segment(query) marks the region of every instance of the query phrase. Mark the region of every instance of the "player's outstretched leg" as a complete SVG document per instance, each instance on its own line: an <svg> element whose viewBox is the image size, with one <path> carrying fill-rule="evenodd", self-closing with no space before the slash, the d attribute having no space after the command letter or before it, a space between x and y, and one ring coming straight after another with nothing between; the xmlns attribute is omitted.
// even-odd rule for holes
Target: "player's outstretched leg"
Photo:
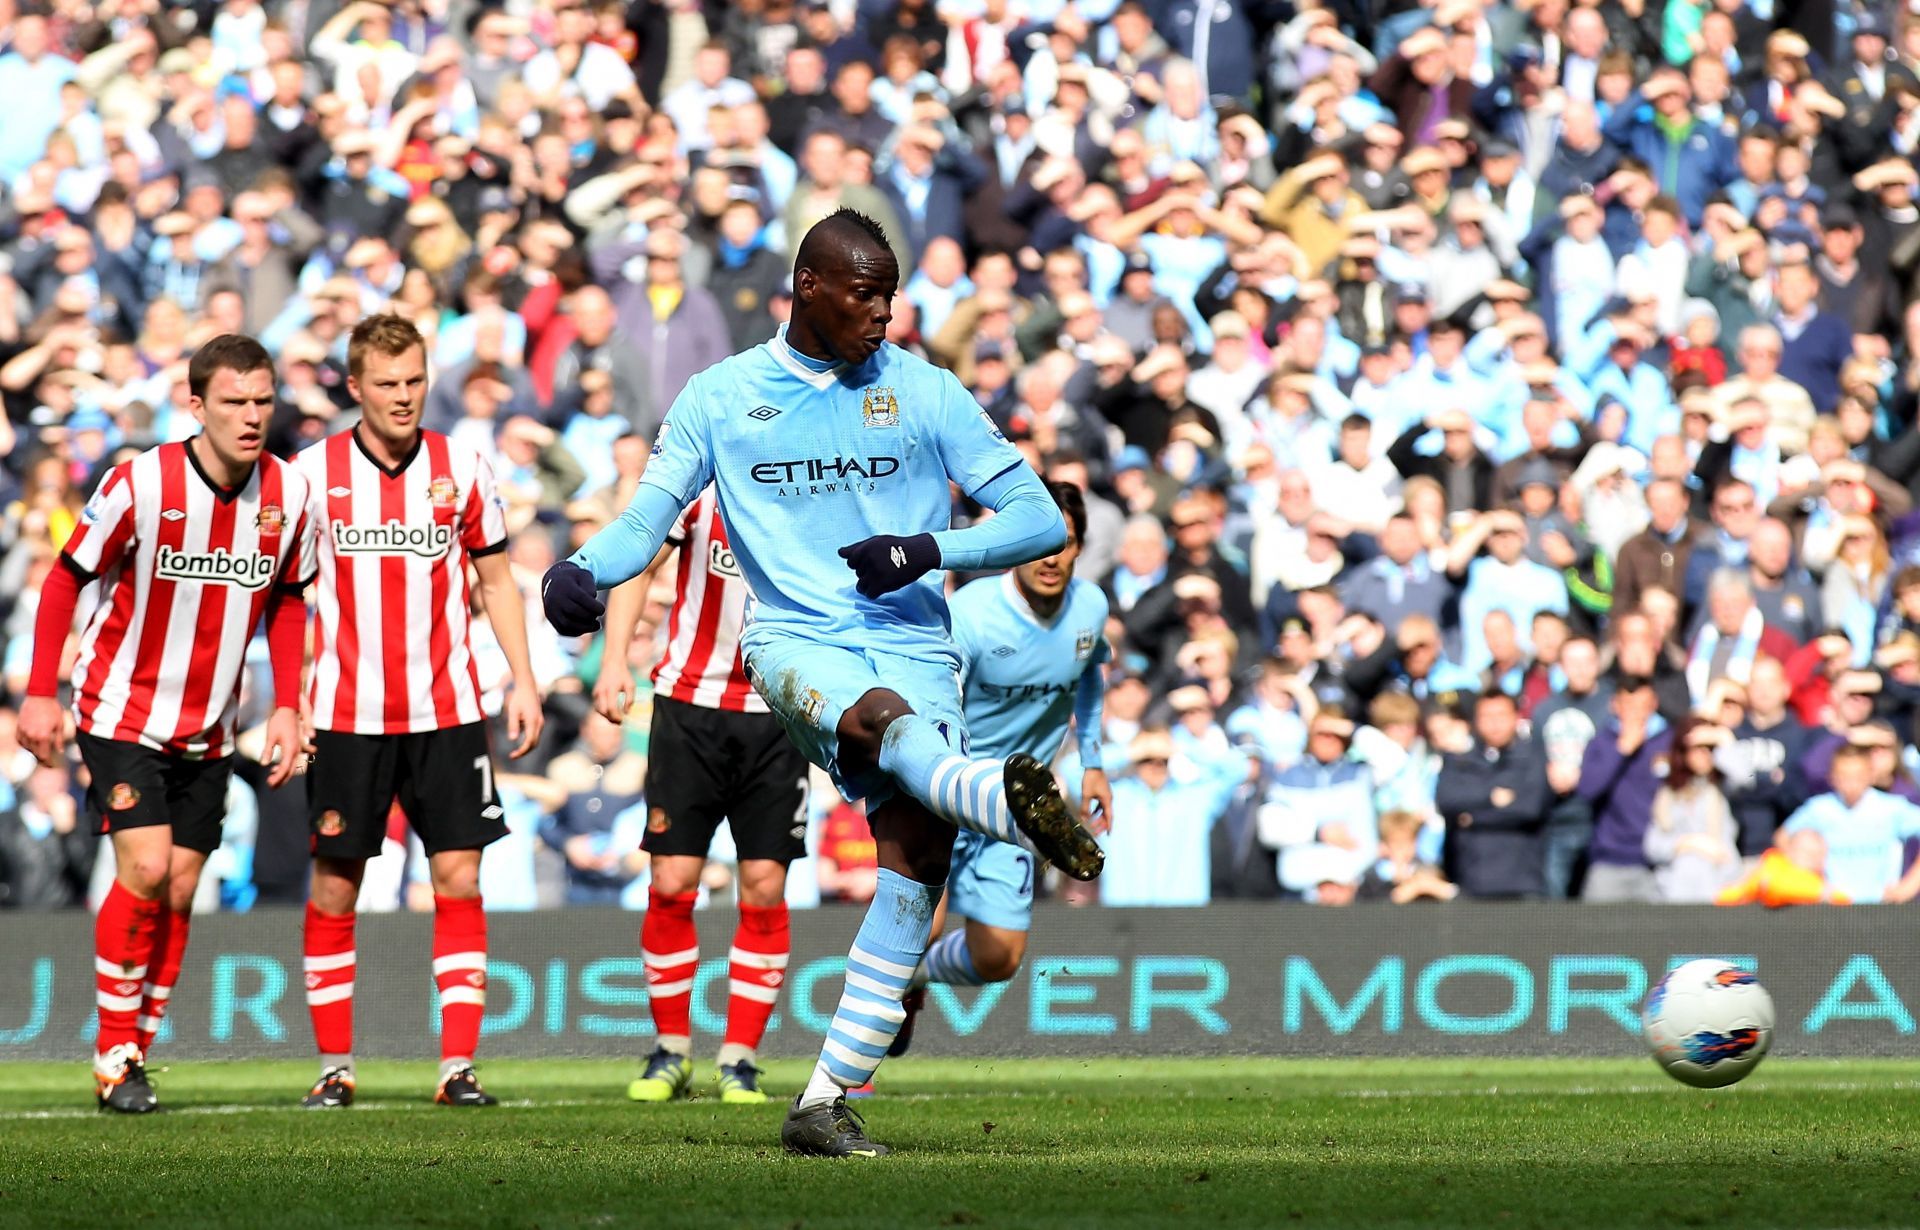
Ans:
<svg viewBox="0 0 1920 1230"><path fill-rule="evenodd" d="M164 901L138 897L116 878L102 902L96 920L96 994L99 1022L94 1069L98 1106L121 1113L146 1113L157 1109L157 1100L144 1072L144 1057L139 1047L137 1017L142 1004L142 990L154 952L154 939ZM164 893L165 875L163 862L159 874L160 889ZM116 848L124 863L128 852Z"/></svg>
<svg viewBox="0 0 1920 1230"><path fill-rule="evenodd" d="M878 874L876 892L848 957L843 993L809 1084L792 1104L782 1130L782 1142L789 1152L830 1157L878 1157L888 1150L867 1137L862 1121L846 1106L846 1091L866 1084L885 1055L905 1015L900 1003L929 940L934 911L945 885L919 883L884 867Z"/></svg>
<svg viewBox="0 0 1920 1230"><path fill-rule="evenodd" d="M668 1102L686 1095L692 1079L690 1024L691 995L699 959L697 932L692 915L698 891L666 893L656 884L649 889L649 901L641 929L642 960L648 983L649 1006L656 1032L656 1046L647 1059L642 1076L628 1084L628 1098L641 1102Z"/></svg>
<svg viewBox="0 0 1920 1230"><path fill-rule="evenodd" d="M783 901L765 907L742 902L729 960L730 971L726 1034L717 1059L717 1084L724 1104L755 1104L767 1102L767 1095L759 1087L759 1070L755 1059L785 976L790 951L790 923L788 905Z"/></svg>
<svg viewBox="0 0 1920 1230"><path fill-rule="evenodd" d="M485 1001L487 933L483 902L479 896L455 897L434 893L433 970L441 999L442 1049L440 1080L435 1096L436 1103L455 1106L493 1106L498 1100L481 1088L471 1060L477 1047ZM478 857L474 859L476 878Z"/></svg>
<svg viewBox="0 0 1920 1230"><path fill-rule="evenodd" d="M1025 846L1080 881L1092 880L1099 875L1105 857L1094 837L1081 825L1059 791L1050 770L1031 757L1015 754L1002 763L956 755L936 723L911 712L892 719L882 738L879 765L913 796L942 818L962 828Z"/></svg>

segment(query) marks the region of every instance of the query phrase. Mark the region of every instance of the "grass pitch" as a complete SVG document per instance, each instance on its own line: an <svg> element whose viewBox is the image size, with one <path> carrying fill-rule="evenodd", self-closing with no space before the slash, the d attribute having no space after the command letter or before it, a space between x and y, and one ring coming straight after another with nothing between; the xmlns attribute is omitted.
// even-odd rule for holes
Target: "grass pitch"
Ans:
<svg viewBox="0 0 1920 1230"><path fill-rule="evenodd" d="M861 1104L873 1134L899 1151L874 1163L785 1158L776 1139L783 1106L726 1107L711 1099L660 1107L627 1104L622 1090L638 1067L597 1061L485 1062L486 1085L507 1103L492 1112L431 1107L432 1064L366 1063L360 1073L361 1104L347 1112L314 1114L290 1109L313 1076L309 1063L186 1064L154 1074L167 1112L140 1119L95 1114L86 1065L0 1064L0 1227L541 1227L727 1227L1064 1226L1671 1227L1847 1227L1920 1225L1920 1065L1773 1061L1740 1088L1704 1093L1670 1083L1649 1062L1357 1061L942 1061L906 1059L883 1068L881 1095ZM803 1076L802 1064L773 1064L769 1088L790 1094Z"/></svg>

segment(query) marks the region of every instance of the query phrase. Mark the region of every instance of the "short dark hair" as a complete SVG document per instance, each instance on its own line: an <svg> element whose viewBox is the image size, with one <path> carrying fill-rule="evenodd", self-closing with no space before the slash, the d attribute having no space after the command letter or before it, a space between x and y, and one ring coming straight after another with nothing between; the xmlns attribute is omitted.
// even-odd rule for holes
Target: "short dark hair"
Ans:
<svg viewBox="0 0 1920 1230"><path fill-rule="evenodd" d="M364 369L365 356L369 351L390 357L403 355L415 347L425 348L425 342L417 327L405 318L388 312L367 317L359 322L350 333L348 348L348 372L357 380Z"/></svg>
<svg viewBox="0 0 1920 1230"><path fill-rule="evenodd" d="M1046 484L1055 502L1072 528L1077 541L1084 542L1087 522L1086 508L1083 494L1077 486L1063 482L1050 482Z"/></svg>
<svg viewBox="0 0 1920 1230"><path fill-rule="evenodd" d="M212 378L217 371L225 369L244 374L262 370L273 371L273 359L263 345L252 337L240 334L223 334L208 341L193 354L188 366L188 380L191 396L203 399Z"/></svg>
<svg viewBox="0 0 1920 1230"><path fill-rule="evenodd" d="M828 215L828 223L851 223L870 235L881 248L893 250L893 242L887 238L887 229L851 205L843 205Z"/></svg>

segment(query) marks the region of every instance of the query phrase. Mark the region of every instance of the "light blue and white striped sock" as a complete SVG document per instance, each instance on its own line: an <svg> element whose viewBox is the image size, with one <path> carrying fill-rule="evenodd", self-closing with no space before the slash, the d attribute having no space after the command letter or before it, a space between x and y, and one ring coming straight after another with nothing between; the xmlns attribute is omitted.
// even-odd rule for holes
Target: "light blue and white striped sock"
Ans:
<svg viewBox="0 0 1920 1230"><path fill-rule="evenodd" d="M928 949L922 965L924 981L960 986L983 986L986 980L977 972L968 943L965 927L947 933L932 943Z"/></svg>
<svg viewBox="0 0 1920 1230"><path fill-rule="evenodd" d="M917 964L928 947L934 913L945 884L925 885L883 868L878 874L877 888L848 957L843 992L812 1076L798 1104L805 1108L825 1103L869 1081L898 1032L905 1015L901 1003Z"/></svg>
<svg viewBox="0 0 1920 1230"><path fill-rule="evenodd" d="M970 758L955 753L938 724L918 715L910 714L894 720L884 733L879 765L911 795L942 818L962 828L1031 849L1015 825L1006 801L1002 761Z"/></svg>

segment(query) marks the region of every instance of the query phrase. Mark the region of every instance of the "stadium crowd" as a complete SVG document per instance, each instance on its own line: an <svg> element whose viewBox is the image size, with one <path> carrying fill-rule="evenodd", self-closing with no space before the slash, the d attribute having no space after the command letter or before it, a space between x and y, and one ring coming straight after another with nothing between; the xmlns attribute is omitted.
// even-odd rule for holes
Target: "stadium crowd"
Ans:
<svg viewBox="0 0 1920 1230"><path fill-rule="evenodd" d="M499 475L549 717L546 745L499 779L513 834L487 853L483 893L492 909L645 901L646 695L622 728L588 713L600 644L557 638L533 601L542 570L625 506L667 407L694 372L772 336L788 308L789 241L842 205L881 221L903 267L890 338L952 370L1045 476L1084 488L1091 520L1078 569L1112 597L1105 753L1116 784L1106 875L1069 900L1194 906L1222 896L1345 901L1521 897L1746 902L1907 900L1920 892L1916 719L1920 714L1920 311L1908 310L1920 264L1920 17L1839 0L1441 0L1436 5L1315 0L505 0L222 0L0 0L0 399L0 591L6 696L23 694L38 586L107 464L191 431L185 358L220 332L257 333L280 363L272 446L284 455L352 424L344 339L363 314L401 311L431 339L434 384L426 423L482 450ZM105 875L74 778L21 752L0 709L0 907L75 907ZM307 849L302 803L243 767L203 908L301 899ZM875 857L862 817L821 782L813 793L812 866L791 877L796 903L870 896ZM402 908L428 891L399 816L361 908ZM256 728L271 702L262 646L245 706ZM659 628L673 594L665 569L646 619Z"/></svg>

